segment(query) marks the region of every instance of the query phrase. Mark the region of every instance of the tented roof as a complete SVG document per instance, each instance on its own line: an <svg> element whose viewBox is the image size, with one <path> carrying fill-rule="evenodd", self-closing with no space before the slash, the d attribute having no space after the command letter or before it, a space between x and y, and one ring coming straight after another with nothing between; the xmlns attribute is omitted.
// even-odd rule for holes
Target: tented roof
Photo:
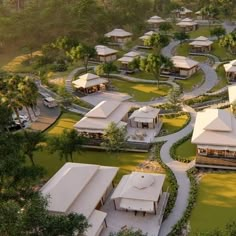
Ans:
<svg viewBox="0 0 236 236"><path fill-rule="evenodd" d="M115 54L119 51L110 48L106 46L102 45L99 45L95 46L95 47L97 54L97 55L102 56L110 55L113 54Z"/></svg>
<svg viewBox="0 0 236 236"><path fill-rule="evenodd" d="M151 17L146 21L151 24L156 23L160 23L165 22L165 20L158 16L153 16Z"/></svg>
<svg viewBox="0 0 236 236"><path fill-rule="evenodd" d="M196 120L192 137L192 142L196 144L208 145L231 146L236 146L236 121L233 115L227 111L218 109L208 109L203 112L199 112L198 111Z"/></svg>
<svg viewBox="0 0 236 236"><path fill-rule="evenodd" d="M198 65L200 63L189 58L182 56L173 56L171 59L175 67L178 68L190 69Z"/></svg>
<svg viewBox="0 0 236 236"><path fill-rule="evenodd" d="M236 85L232 85L228 86L228 88L229 102L230 104L234 103L236 100Z"/></svg>
<svg viewBox="0 0 236 236"><path fill-rule="evenodd" d="M85 74L81 76L78 77L80 78L72 82L74 86L74 87L79 88L87 88L102 84L108 83L108 80L104 78L102 78L96 75L91 73L86 73L88 74Z"/></svg>
<svg viewBox="0 0 236 236"><path fill-rule="evenodd" d="M148 106L146 106L139 108L140 109L134 111L129 118L130 119L134 118L136 120L134 121L141 122L147 122L148 120L148 123L152 122L158 115L160 111L159 109Z"/></svg>
<svg viewBox="0 0 236 236"><path fill-rule="evenodd" d="M111 197L111 199L116 199L118 198L122 200L123 199L135 200L144 201L150 201L154 202L158 200L160 194L161 194L162 190L163 182L164 184L165 175L161 174L146 173L138 172L133 172L129 175L127 175L123 176L121 180Z"/></svg>
<svg viewBox="0 0 236 236"><path fill-rule="evenodd" d="M50 196L49 201L48 210L52 212L59 213L64 213L75 212L80 213L88 217L91 215L106 190L110 185L118 170L118 168L114 167L108 167L95 165L75 163L66 163L41 189L43 196Z"/></svg>
<svg viewBox="0 0 236 236"><path fill-rule="evenodd" d="M193 41L188 45L197 46L195 47L200 46L209 46L213 44L214 43L207 38L208 37L201 36L196 38L195 37L194 41Z"/></svg>
<svg viewBox="0 0 236 236"><path fill-rule="evenodd" d="M228 63L223 65L226 72L236 72L236 60L233 60Z"/></svg>
<svg viewBox="0 0 236 236"><path fill-rule="evenodd" d="M90 111L92 112L87 113L84 118L83 118L74 125L74 127L77 131L81 132L100 133L104 133L104 131L108 126L111 122L113 122L117 124L119 124L123 118L128 112L133 105L132 104L127 102L111 101L104 101L100 103L95 107L95 108ZM102 110L101 107L101 103L104 104ZM109 109L110 106L110 111Z"/></svg>
<svg viewBox="0 0 236 236"><path fill-rule="evenodd" d="M135 51L131 51L123 55L126 57L137 57L141 55L140 52Z"/></svg>
<svg viewBox="0 0 236 236"><path fill-rule="evenodd" d="M189 18L186 18L180 21L180 22L175 25L177 25L182 27L189 26L197 25L197 22L196 22Z"/></svg>
<svg viewBox="0 0 236 236"><path fill-rule="evenodd" d="M105 34L106 37L128 37L132 36L132 33L126 31L122 29L116 29L112 30L112 31Z"/></svg>
<svg viewBox="0 0 236 236"><path fill-rule="evenodd" d="M150 32L146 32L143 36L139 37L139 39L144 40L148 39L149 38L154 34L156 34L156 32L154 31L148 31Z"/></svg>

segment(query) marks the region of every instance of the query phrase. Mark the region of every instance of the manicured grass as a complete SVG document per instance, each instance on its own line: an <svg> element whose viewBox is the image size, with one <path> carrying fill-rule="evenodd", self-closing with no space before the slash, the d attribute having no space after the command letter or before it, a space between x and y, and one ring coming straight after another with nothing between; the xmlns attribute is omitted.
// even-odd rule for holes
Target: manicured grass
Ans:
<svg viewBox="0 0 236 236"><path fill-rule="evenodd" d="M146 84L134 83L120 80L114 79L112 81L112 85L120 92L128 93L130 95L137 101L143 102L144 101L149 101L158 97L165 96L169 93L168 92L171 88L171 86L167 85L160 84L158 88L156 84Z"/></svg>
<svg viewBox="0 0 236 236"><path fill-rule="evenodd" d="M65 129L72 129L74 124L80 120L81 118L81 116L77 114L69 112L64 112L60 117L55 123L55 124L45 131L45 134L50 135L57 135L61 133Z"/></svg>
<svg viewBox="0 0 236 236"><path fill-rule="evenodd" d="M176 50L175 54L181 56L188 56L190 48L189 43L186 42L181 44L176 48Z"/></svg>
<svg viewBox="0 0 236 236"><path fill-rule="evenodd" d="M209 37L210 35L210 33L211 27L207 26L201 26L197 29L198 30L192 31L189 33L190 37L190 39L193 39L197 37L202 36Z"/></svg>
<svg viewBox="0 0 236 236"><path fill-rule="evenodd" d="M155 78L153 74L151 73L144 72L140 71L141 72L134 73L130 75L132 77L141 79L154 80L155 80ZM160 77L160 80L163 81L168 80L168 78L162 77Z"/></svg>
<svg viewBox="0 0 236 236"><path fill-rule="evenodd" d="M192 59L198 61L202 63L207 61L208 58L205 56L191 56Z"/></svg>
<svg viewBox="0 0 236 236"><path fill-rule="evenodd" d="M216 228L222 228L228 223L236 220L236 200L236 173L211 173L209 174L205 174L200 181L198 195L196 205L194 208L190 219L191 231L190 235L192 236L199 231L204 232L210 231Z"/></svg>
<svg viewBox="0 0 236 236"><path fill-rule="evenodd" d="M228 85L228 81L227 80L225 71L223 65L220 65L216 70L219 80L218 83L209 91L213 92L223 88Z"/></svg>
<svg viewBox="0 0 236 236"><path fill-rule="evenodd" d="M218 42L217 41L213 43L212 48L212 54L213 54L218 57L221 61L225 61L229 60L234 59L234 55L233 55L229 52L223 47L219 46Z"/></svg>
<svg viewBox="0 0 236 236"><path fill-rule="evenodd" d="M166 135L177 132L178 131L186 124L189 118L187 115L181 115L173 118L169 117L162 117L161 119L163 123L162 128L160 134L162 135Z"/></svg>
<svg viewBox="0 0 236 236"><path fill-rule="evenodd" d="M191 91L196 87L200 86L204 81L204 76L202 72L203 71L198 71L198 72L191 76L190 78L182 80L176 80L177 83L182 87L185 92Z"/></svg>
<svg viewBox="0 0 236 236"><path fill-rule="evenodd" d="M184 142L177 147L176 150L176 154L178 157L178 159L181 159L186 160L186 159L190 160L194 160L196 155L196 145L191 143L191 138L190 138Z"/></svg>

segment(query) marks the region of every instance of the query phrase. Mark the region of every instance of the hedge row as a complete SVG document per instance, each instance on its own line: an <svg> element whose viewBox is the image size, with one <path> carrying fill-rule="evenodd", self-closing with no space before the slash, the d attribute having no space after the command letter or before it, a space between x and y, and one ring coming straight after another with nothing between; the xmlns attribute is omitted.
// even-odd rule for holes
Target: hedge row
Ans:
<svg viewBox="0 0 236 236"><path fill-rule="evenodd" d="M170 150L170 154L172 158L176 160L181 162L188 163L192 161L193 160L187 159L189 158L180 157L177 155L176 150L178 147L179 146L186 141L192 136L192 131L191 133L185 136L184 137L173 144Z"/></svg>
<svg viewBox="0 0 236 236"><path fill-rule="evenodd" d="M187 225L187 223L190 217L192 210L195 205L197 197L198 187L197 181L196 178L197 173L197 169L193 167L193 168L187 171L188 179L189 177L191 188L190 186L190 191L188 200L188 204L186 209L182 217L176 224L172 229L168 236L179 236L183 235L183 230Z"/></svg>
<svg viewBox="0 0 236 236"><path fill-rule="evenodd" d="M171 170L161 159L160 154L160 150L164 142L159 142L158 144L157 142L155 147L156 153L156 158L158 162L165 171L169 185L169 197L165 210L163 220L164 218L165 220L172 210L175 204L176 199L178 190L178 186L177 181L175 176Z"/></svg>

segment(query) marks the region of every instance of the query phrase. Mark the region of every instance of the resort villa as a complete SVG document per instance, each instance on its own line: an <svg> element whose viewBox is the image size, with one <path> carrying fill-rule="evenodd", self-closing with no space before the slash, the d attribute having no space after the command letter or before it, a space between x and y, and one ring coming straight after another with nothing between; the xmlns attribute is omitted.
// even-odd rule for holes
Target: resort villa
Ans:
<svg viewBox="0 0 236 236"><path fill-rule="evenodd" d="M96 49L97 57L98 61L103 62L111 62L116 60L117 58L117 52L119 51L110 48L106 46L102 45L98 45L94 48Z"/></svg>
<svg viewBox="0 0 236 236"><path fill-rule="evenodd" d="M175 24L180 27L184 32L194 31L197 30L198 26L198 23L189 18L186 18L182 19L179 23Z"/></svg>
<svg viewBox="0 0 236 236"><path fill-rule="evenodd" d="M138 172L133 172L128 175L124 175L113 193L111 197L114 203L115 210L123 210L132 211L136 214L137 212L141 212L145 215L146 213L157 214L157 210L158 204L162 195L162 190L165 178L165 175L161 174L146 173Z"/></svg>
<svg viewBox="0 0 236 236"><path fill-rule="evenodd" d="M192 143L197 144L197 153L196 166L221 166L236 167L236 120L233 114L225 110L215 109L208 109L202 112L198 112L197 115L193 133L192 138Z"/></svg>
<svg viewBox="0 0 236 236"><path fill-rule="evenodd" d="M172 12L174 15L174 17L183 19L184 18L191 17L192 15L192 10L188 9L184 7L179 8L181 9L173 10Z"/></svg>
<svg viewBox="0 0 236 236"><path fill-rule="evenodd" d="M200 10L196 12L195 13L197 21L198 20L204 20L204 17L201 11Z"/></svg>
<svg viewBox="0 0 236 236"><path fill-rule="evenodd" d="M129 116L129 112L134 105L133 103L128 102L124 102L112 100L113 101L103 101L101 102L84 116L83 118L74 125L74 127L81 135L98 140L102 140L101 139L106 129L111 122L113 122L120 127L126 127L128 135L128 141L147 143L150 143L159 132L162 124L158 117L159 109L153 108L148 106L140 108L136 110Z"/></svg>
<svg viewBox="0 0 236 236"><path fill-rule="evenodd" d="M228 86L228 92L230 107L232 113L235 114L236 114L236 85L232 85Z"/></svg>
<svg viewBox="0 0 236 236"><path fill-rule="evenodd" d="M115 29L110 32L106 33L104 36L110 39L111 42L114 43L123 44L131 40L132 36L132 33L126 31L122 29Z"/></svg>
<svg viewBox="0 0 236 236"><path fill-rule="evenodd" d="M181 79L185 79L188 78L197 72L198 68L199 62L183 56L173 56L171 59L173 63L174 67L170 69L163 68L160 72L164 75L172 75L177 78Z"/></svg>
<svg viewBox="0 0 236 236"><path fill-rule="evenodd" d="M98 236L106 225L106 219L107 213L100 210L101 207L105 202L109 194L113 188L112 182L118 171L117 167L100 166L96 165L75 163L66 163L41 189L42 196L49 197L49 203L47 207L49 211L54 214L67 214L75 212L75 213L82 214L87 218L90 226L84 236Z"/></svg>
<svg viewBox="0 0 236 236"><path fill-rule="evenodd" d="M150 17L147 21L147 22L152 30L157 30L159 27L161 23L166 22L165 20L158 16L154 16Z"/></svg>
<svg viewBox="0 0 236 236"><path fill-rule="evenodd" d="M223 65L226 73L226 75L229 81L235 81L236 79L236 60L233 60L228 63Z"/></svg>
<svg viewBox="0 0 236 236"><path fill-rule="evenodd" d="M144 46L144 41L148 39L154 34L156 34L156 32L154 31L148 31L150 32L146 32L143 36L139 37L140 40L142 40Z"/></svg>
<svg viewBox="0 0 236 236"><path fill-rule="evenodd" d="M123 55L124 56L120 58L119 57L118 62L120 62L121 66L120 65L120 70L123 70L131 73L135 71L134 70L131 65L132 62L136 59L140 57L141 57L141 56L140 52L134 51L130 51L132 52L129 52Z"/></svg>
<svg viewBox="0 0 236 236"><path fill-rule="evenodd" d="M190 47L190 51L194 53L207 53L211 51L213 42L208 39L207 37L201 36L196 38L191 42L189 43Z"/></svg>
<svg viewBox="0 0 236 236"><path fill-rule="evenodd" d="M96 75L91 73L87 73L78 77L80 78L72 82L73 86L82 93L84 94L88 94L96 92L101 90L105 90L108 82L108 80L104 78L102 78Z"/></svg>

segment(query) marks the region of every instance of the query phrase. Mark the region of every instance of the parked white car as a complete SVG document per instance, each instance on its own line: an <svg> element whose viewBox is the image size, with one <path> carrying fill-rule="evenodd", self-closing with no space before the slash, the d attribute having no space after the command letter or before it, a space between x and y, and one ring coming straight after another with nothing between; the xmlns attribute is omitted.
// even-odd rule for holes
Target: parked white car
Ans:
<svg viewBox="0 0 236 236"><path fill-rule="evenodd" d="M55 99L51 97L47 97L45 98L44 98L43 102L45 106L50 107L48 108L53 108L58 106L58 105Z"/></svg>

